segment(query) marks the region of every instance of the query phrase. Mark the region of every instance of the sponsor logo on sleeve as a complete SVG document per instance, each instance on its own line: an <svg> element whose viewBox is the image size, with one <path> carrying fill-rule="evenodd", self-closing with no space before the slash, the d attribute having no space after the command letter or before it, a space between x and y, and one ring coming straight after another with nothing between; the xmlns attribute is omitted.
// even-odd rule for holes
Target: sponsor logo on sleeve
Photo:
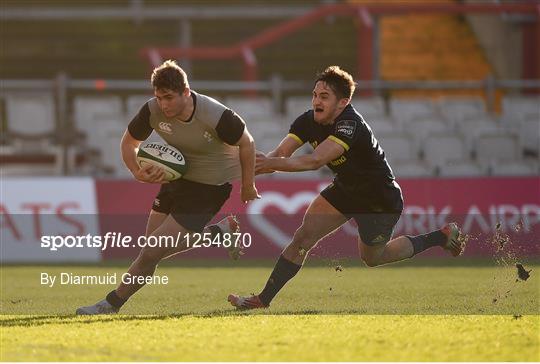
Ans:
<svg viewBox="0 0 540 364"><path fill-rule="evenodd" d="M336 136L340 136L352 139L356 130L356 121L352 120L340 120L336 125Z"/></svg>

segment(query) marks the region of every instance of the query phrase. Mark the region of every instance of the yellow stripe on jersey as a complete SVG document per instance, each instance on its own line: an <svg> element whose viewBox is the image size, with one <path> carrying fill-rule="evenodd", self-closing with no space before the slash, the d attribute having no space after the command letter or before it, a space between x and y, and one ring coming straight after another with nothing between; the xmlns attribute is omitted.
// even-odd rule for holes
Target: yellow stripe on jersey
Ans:
<svg viewBox="0 0 540 364"><path fill-rule="evenodd" d="M327 138L335 142L340 145L347 151L350 149L349 145L344 142L335 136L331 135Z"/></svg>
<svg viewBox="0 0 540 364"><path fill-rule="evenodd" d="M297 135L290 133L286 135L292 138L297 141L300 145L303 145L304 143Z"/></svg>

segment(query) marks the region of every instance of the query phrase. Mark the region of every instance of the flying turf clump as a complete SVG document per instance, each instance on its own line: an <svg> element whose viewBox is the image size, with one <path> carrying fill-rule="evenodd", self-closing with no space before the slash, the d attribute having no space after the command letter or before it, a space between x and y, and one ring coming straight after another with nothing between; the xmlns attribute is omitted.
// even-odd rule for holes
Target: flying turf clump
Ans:
<svg viewBox="0 0 540 364"><path fill-rule="evenodd" d="M532 270L527 271L520 262L515 264L517 271L518 276L519 280L526 281L530 276L530 272L532 272ZM516 283L518 280L518 279L516 279Z"/></svg>

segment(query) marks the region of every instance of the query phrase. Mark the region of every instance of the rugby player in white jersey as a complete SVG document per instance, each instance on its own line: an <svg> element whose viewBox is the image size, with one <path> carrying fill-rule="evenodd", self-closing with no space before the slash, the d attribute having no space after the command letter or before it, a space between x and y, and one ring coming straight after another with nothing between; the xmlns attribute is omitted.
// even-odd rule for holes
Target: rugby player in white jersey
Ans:
<svg viewBox="0 0 540 364"><path fill-rule="evenodd" d="M260 197L254 183L255 147L254 142L243 120L233 111L210 97L197 93L190 89L186 73L173 61L167 61L153 71L151 81L155 97L146 102L128 126L121 142L122 157L127 167L139 182L163 184L150 211L146 229L146 236L175 236L179 234L201 233L203 229L214 237L219 234L237 232L238 224L231 215L214 225L204 227L218 212L229 197L232 187L230 181L241 179L241 201L247 202ZM170 145L180 150L190 165L183 178L164 184L164 170L147 164L141 169L136 160L137 150L141 143L149 137L153 130ZM131 277L152 277L160 260L192 248L185 241L177 247L143 247L128 271ZM116 314L125 302L145 284L120 283L118 287L96 304L76 309L76 314ZM240 253L240 246L229 247L229 253L234 260Z"/></svg>

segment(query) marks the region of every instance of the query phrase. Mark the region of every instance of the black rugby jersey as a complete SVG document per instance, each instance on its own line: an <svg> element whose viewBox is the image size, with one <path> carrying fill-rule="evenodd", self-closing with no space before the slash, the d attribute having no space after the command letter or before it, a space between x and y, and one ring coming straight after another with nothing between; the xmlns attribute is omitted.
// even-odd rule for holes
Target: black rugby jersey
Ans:
<svg viewBox="0 0 540 364"><path fill-rule="evenodd" d="M289 135L302 143L308 142L314 148L328 138L343 146L345 151L341 156L327 164L341 182L348 184L364 184L372 182L388 183L394 180L394 175L385 157L385 153L374 136L372 130L350 103L331 125L322 125L314 122L313 110L309 110L298 117L290 127Z"/></svg>

